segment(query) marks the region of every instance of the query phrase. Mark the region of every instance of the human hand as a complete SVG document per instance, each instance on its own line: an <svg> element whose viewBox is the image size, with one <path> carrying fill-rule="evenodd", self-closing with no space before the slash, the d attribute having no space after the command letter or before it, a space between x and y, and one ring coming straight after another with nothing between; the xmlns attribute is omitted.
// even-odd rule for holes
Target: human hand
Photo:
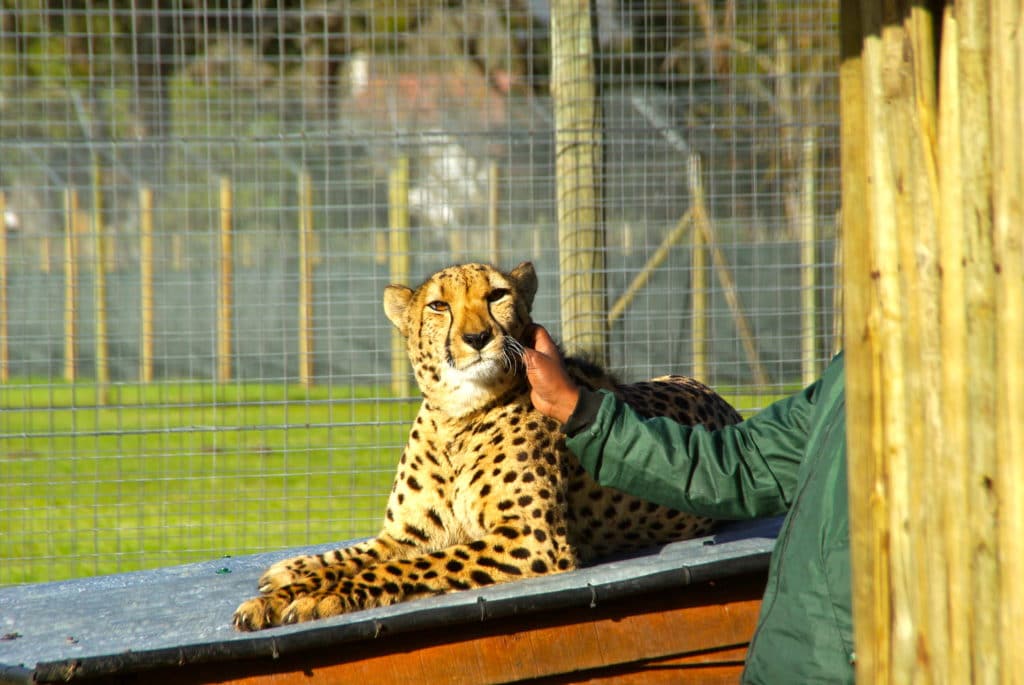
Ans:
<svg viewBox="0 0 1024 685"><path fill-rule="evenodd" d="M563 423L571 416L579 400L580 391L565 370L560 352L546 330L541 325L533 324L523 333L524 353L527 379L531 386L531 399L535 408L542 413Z"/></svg>

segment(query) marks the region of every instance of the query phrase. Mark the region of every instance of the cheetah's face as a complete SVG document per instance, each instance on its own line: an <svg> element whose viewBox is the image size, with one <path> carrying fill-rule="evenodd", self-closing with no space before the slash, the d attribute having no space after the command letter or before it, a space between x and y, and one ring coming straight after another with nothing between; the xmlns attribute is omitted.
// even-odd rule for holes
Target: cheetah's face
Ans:
<svg viewBox="0 0 1024 685"><path fill-rule="evenodd" d="M467 264L448 268L437 273L415 290L393 284L385 290L384 304L388 317L407 340L407 348L420 388L426 397L456 417L477 408L515 382L515 375L521 364L521 345L517 339L530 322L530 309L538 283L532 263L523 263L507 274L484 264Z"/></svg>

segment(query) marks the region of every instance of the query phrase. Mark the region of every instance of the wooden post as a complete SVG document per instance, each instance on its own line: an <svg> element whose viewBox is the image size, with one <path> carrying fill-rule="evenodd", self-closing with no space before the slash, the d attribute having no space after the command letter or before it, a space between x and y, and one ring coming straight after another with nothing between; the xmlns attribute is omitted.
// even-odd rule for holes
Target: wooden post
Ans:
<svg viewBox="0 0 1024 685"><path fill-rule="evenodd" d="M997 544L1000 556L999 638L1005 680L1024 674L1024 651L1020 647L1024 634L1024 509L1024 500L1019 489L1024 480L1024 463L1019 454L1024 441L1024 290L1024 250L1021 239L1024 217L1021 193L1024 183L1024 136L1020 125L1024 117L1024 45L1021 34L1022 10L1017 0L999 0L992 3L992 40L990 64L992 82L999 85L992 91L993 169L999 170L993 184L993 249L999 267L995 274L996 338L995 404L997 409L996 453L997 467L995 483L1000 512Z"/></svg>
<svg viewBox="0 0 1024 685"><path fill-rule="evenodd" d="M184 265L185 259L184 254L185 250L184 248L185 236L179 228L173 233L171 238L172 246L172 267L174 271L180 271L184 270Z"/></svg>
<svg viewBox="0 0 1024 685"><path fill-rule="evenodd" d="M914 5L905 12L889 13L874 3L842 0L841 92L847 420L854 626L859 682L1015 682L1024 671L1021 638L1024 511L1024 466L1019 454L1024 422L1024 318L1024 244L1020 239L1024 212L1020 200L1024 163L1020 124L1024 117L1024 46L1017 31L1022 17L1019 3L1003 0Z"/></svg>
<svg viewBox="0 0 1024 685"><path fill-rule="evenodd" d="M843 348L843 324L844 298L843 294L844 272L844 253L845 255L842 227L842 211L838 210L835 215L833 261L833 270L832 326L831 340L829 348L830 356L838 354Z"/></svg>
<svg viewBox="0 0 1024 685"><path fill-rule="evenodd" d="M397 160L389 178L389 213L390 235L389 247L390 281L396 284L408 284L410 273L409 189L409 160L405 156ZM396 329L392 329L391 382L392 393L397 397L406 397L410 395L409 368L405 339Z"/></svg>
<svg viewBox="0 0 1024 685"><path fill-rule="evenodd" d="M801 170L802 181L800 193L800 242L801 280L800 284L801 302L802 378L804 386L810 385L817 377L816 344L816 280L817 257L816 253L815 196L816 146L813 128L804 135L803 144Z"/></svg>
<svg viewBox="0 0 1024 685"><path fill-rule="evenodd" d="M9 348L8 303L8 261L7 234L5 217L6 209L6 195L0 190L0 383L7 383L9 379Z"/></svg>
<svg viewBox="0 0 1024 685"><path fill-rule="evenodd" d="M611 307L608 314L608 322L611 326L619 319L640 290L645 286L656 269L667 259L672 247L680 241L692 224L692 210L687 210L674 227L665 237L657 249L651 256L630 283L624 292Z"/></svg>
<svg viewBox="0 0 1024 685"><path fill-rule="evenodd" d="M692 346L692 376L700 380L708 380L706 347L708 338L707 327L707 298L708 294L706 254L707 250L703 232L695 229L692 233L691 254L691 280L692 324L691 334Z"/></svg>
<svg viewBox="0 0 1024 685"><path fill-rule="evenodd" d="M255 264L254 253L253 238L250 232L241 233L240 240L240 261L243 269L251 268Z"/></svg>
<svg viewBox="0 0 1024 685"><path fill-rule="evenodd" d="M101 169L98 154L94 151L92 155L92 233L94 250L92 269L93 273L95 369L97 388L97 400L99 404L106 404L106 392L109 381L109 371L107 319L106 248L105 230L103 218L103 203Z"/></svg>
<svg viewBox="0 0 1024 685"><path fill-rule="evenodd" d="M40 237L39 252L39 268L42 273L47 274L51 272L51 244L49 235L44 235Z"/></svg>
<svg viewBox="0 0 1024 685"><path fill-rule="evenodd" d="M76 216L78 211L78 198L75 189L68 187L64 193L64 360L64 379L70 383L76 382L77 374L77 308L78 286L77 239L75 227Z"/></svg>
<svg viewBox="0 0 1024 685"><path fill-rule="evenodd" d="M585 353L600 365L608 362L607 297L605 279L605 243L602 198L602 141L600 101L597 89L593 53L594 34L589 0L552 0L551 7L552 92L555 118L555 162L560 271L562 338L568 348Z"/></svg>
<svg viewBox="0 0 1024 685"><path fill-rule="evenodd" d="M498 162L491 160L488 165L488 208L489 260L491 264L499 268L501 267L500 230L500 179Z"/></svg>
<svg viewBox="0 0 1024 685"><path fill-rule="evenodd" d="M313 291L312 275L313 267L312 246L313 226L312 203L312 181L308 172L304 171L299 174L298 187L299 231L298 247L299 251L299 284L298 307L299 313L298 369L299 383L308 388L312 383L313 375Z"/></svg>
<svg viewBox="0 0 1024 685"><path fill-rule="evenodd" d="M219 179L219 278L217 316L217 344L216 377L218 382L228 382L232 379L233 295L233 246L232 235L233 213L233 192L230 178L224 176Z"/></svg>
<svg viewBox="0 0 1024 685"><path fill-rule="evenodd" d="M688 161L688 174L695 230L702 233L702 240L711 252L713 265L745 350L756 384L763 387L769 383L768 376L761 362L754 337L745 316L728 263L723 253L714 242L711 221L705 204L701 161L699 155L692 155Z"/></svg>
<svg viewBox="0 0 1024 685"><path fill-rule="evenodd" d="M463 257L465 252L465 231L460 227L448 227L447 230L449 241L449 259L453 262L458 262L463 261Z"/></svg>
<svg viewBox="0 0 1024 685"><path fill-rule="evenodd" d="M962 189L955 173L944 174L940 188L938 227L939 265L942 270L939 298L941 305L951 307L939 315L943 359L938 389L941 405L941 417L951 423L941 428L944 445L939 447L936 457L947 464L949 480L946 485L929 482L926 487L941 487L939 502L942 521L949 522L949 528L939 541L939 548L947 560L935 569L945 580L944 589L949 594L943 605L949 607L944 621L949 631L935 630L930 637L941 654L947 652L952 636L968 636L971 631L972 578L968 566L971 562L969 533L963 521L954 520L957 502L961 504L964 517L969 516L966 457L969 453L968 429L961 417L972 413L967 397L968 372L964 333L968 325L963 300L965 255L963 242ZM959 80L957 76L958 24L950 9L943 17L943 32L949 32L941 49L942 90L947 94L941 101L939 115L944 124L938 143L943 164L952 170L960 165L960 105ZM946 659L950 682L971 678L970 650L960 643ZM872 540L879 543L869 550L853 548L867 563L884 552L884 531L873 531ZM880 621L871 623L873 634L861 636L877 644L887 639L889 627ZM864 458L878 460L878 456L873 454ZM874 482L885 474L874 474ZM852 288L855 279L848 277Z"/></svg>
<svg viewBox="0 0 1024 685"><path fill-rule="evenodd" d="M143 187L139 190L140 233L139 247L141 324L140 329L140 359L139 380L143 383L150 383L153 378L154 316L153 279L153 194L151 188Z"/></svg>

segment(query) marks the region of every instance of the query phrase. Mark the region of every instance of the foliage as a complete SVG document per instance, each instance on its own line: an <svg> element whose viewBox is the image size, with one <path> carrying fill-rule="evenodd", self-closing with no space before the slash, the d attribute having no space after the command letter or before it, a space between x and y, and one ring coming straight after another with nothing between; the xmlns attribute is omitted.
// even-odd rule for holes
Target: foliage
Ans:
<svg viewBox="0 0 1024 685"><path fill-rule="evenodd" d="M0 141L155 142L119 159L114 148L100 161L124 178L110 179L123 187L138 179L154 185L167 178L185 179L192 205L209 193L224 169L255 169L245 150L218 141L291 139L346 125L341 105L357 55L395 59L417 73L472 69L490 79L494 88L507 92L547 94L550 20L544 3L486 0L399 0L383 3L366 0L252 0L245 2L182 0L172 3L131 0L0 0ZM763 134L768 161L759 163L791 195L800 184L799 129L835 118L821 108L834 102L834 80L820 77L834 72L835 36L822 28L834 25L835 1L758 0L747 4L731 0L611 0L596 3L602 71L607 87L709 88L724 95L695 102L691 116L702 121L741 120L739 125L711 127L716 137L747 135L746 124L774 127ZM10 162L0 172L0 188L17 180L38 187L91 183L73 170L89 167L85 145L64 150L18 149L4 154ZM264 186L290 187L296 165L278 147L279 165L263 175ZM182 159L188 146L168 146L167 140L208 142L209 160ZM130 199L104 196L104 207L128 207ZM171 227L189 226L189 218L174 216ZM182 207L180 198L166 198L165 207ZM56 205L56 198L38 198L38 206ZM216 201L199 204L215 209Z"/></svg>

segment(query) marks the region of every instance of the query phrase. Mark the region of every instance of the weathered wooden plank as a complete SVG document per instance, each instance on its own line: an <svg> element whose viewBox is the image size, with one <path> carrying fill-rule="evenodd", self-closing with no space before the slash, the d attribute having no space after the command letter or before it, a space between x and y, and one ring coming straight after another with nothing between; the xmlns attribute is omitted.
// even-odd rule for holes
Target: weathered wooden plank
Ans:
<svg viewBox="0 0 1024 685"><path fill-rule="evenodd" d="M628 600L575 609L403 635L344 646L335 646L280 658L204 665L191 668L168 668L146 674L146 685L205 683L232 683L236 685L315 685L342 682L496 683L555 676L575 676L588 682L701 683L736 682L742 669L743 657L757 620L764 583L763 572L646 595Z"/></svg>

